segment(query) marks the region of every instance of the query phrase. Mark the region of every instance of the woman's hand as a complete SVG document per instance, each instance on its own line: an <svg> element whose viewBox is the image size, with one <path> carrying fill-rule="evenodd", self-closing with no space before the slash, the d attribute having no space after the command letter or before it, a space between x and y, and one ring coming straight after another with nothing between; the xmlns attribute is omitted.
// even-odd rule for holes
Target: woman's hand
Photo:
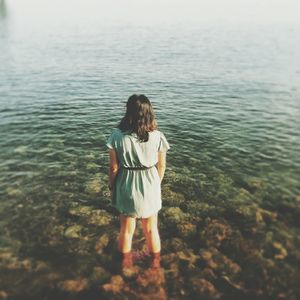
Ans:
<svg viewBox="0 0 300 300"><path fill-rule="evenodd" d="M158 157L157 168L160 179L162 181L163 179L166 167L166 152L158 152Z"/></svg>
<svg viewBox="0 0 300 300"><path fill-rule="evenodd" d="M116 177L119 169L119 165L116 151L113 149L109 149L109 159L110 157L109 166L109 182L108 187L110 192L109 192L111 199L113 195L113 190L115 182Z"/></svg>

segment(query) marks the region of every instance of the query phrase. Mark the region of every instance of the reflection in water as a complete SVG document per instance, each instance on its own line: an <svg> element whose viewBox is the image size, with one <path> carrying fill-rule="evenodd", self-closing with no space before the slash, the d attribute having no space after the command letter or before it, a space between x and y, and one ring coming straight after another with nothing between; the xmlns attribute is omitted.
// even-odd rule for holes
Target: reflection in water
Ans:
<svg viewBox="0 0 300 300"><path fill-rule="evenodd" d="M6 1L4 0L0 0L0 19L5 19L7 16L7 10Z"/></svg>

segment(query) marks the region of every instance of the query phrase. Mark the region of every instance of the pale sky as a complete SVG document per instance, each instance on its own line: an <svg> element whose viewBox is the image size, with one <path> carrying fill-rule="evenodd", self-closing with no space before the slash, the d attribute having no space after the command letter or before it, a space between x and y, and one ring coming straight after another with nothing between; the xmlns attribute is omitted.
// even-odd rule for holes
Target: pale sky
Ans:
<svg viewBox="0 0 300 300"><path fill-rule="evenodd" d="M134 22L156 23L162 21L187 21L203 22L207 21L246 22L279 22L300 23L300 0L6 0L6 4L9 12L16 15L20 13L23 15L30 15L38 18L43 16L75 18L101 18L104 20L124 20Z"/></svg>

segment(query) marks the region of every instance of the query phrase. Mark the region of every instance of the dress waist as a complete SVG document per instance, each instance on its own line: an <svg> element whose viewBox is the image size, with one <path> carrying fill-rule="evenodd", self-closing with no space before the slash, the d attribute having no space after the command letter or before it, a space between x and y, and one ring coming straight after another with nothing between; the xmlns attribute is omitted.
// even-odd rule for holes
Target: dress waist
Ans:
<svg viewBox="0 0 300 300"><path fill-rule="evenodd" d="M122 165L121 166L121 167L127 170L145 170L153 168L155 165L149 167L141 166L127 167L126 165L126 167Z"/></svg>

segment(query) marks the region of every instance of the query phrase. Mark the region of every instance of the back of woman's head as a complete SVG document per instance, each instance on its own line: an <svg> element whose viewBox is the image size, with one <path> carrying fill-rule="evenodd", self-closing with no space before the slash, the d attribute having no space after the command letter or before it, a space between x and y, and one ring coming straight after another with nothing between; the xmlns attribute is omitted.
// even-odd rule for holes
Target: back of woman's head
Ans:
<svg viewBox="0 0 300 300"><path fill-rule="evenodd" d="M123 131L127 131L134 132L138 135L139 140L143 142L148 141L149 136L148 132L152 131L157 129L157 123L155 117L153 108L150 101L145 95L141 94L142 95L132 94L128 99L126 106L126 111L125 115L120 122L117 127Z"/></svg>

